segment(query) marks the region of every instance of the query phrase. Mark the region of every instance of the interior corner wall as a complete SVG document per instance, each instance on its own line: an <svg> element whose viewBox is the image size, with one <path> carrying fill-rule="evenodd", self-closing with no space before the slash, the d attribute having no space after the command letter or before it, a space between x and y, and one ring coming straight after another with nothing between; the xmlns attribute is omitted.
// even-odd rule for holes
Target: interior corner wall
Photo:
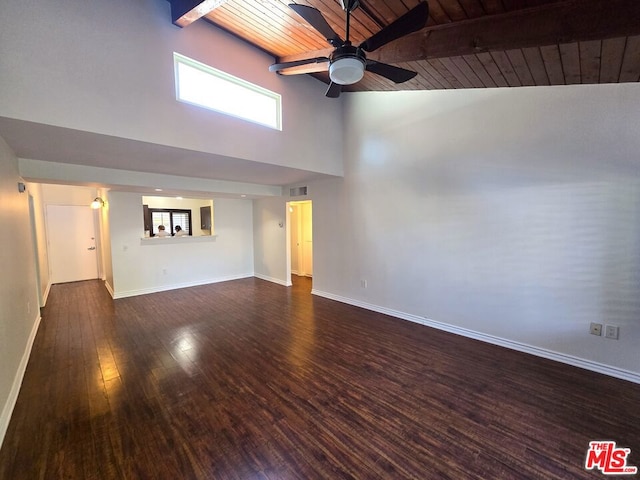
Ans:
<svg viewBox="0 0 640 480"><path fill-rule="evenodd" d="M37 279L29 209L29 198L27 192L19 193L18 183L23 181L18 173L18 163L17 159L4 140L0 136L0 223L4 233L0 237L0 270L3 274L0 284L0 446L6 432L27 363L40 318Z"/></svg>
<svg viewBox="0 0 640 480"><path fill-rule="evenodd" d="M253 201L253 222L254 268L256 277L283 285L291 285L291 280L287 276L287 231L288 227L286 205L287 199L283 197L272 197L270 198L258 199Z"/></svg>
<svg viewBox="0 0 640 480"><path fill-rule="evenodd" d="M314 292L348 301L528 351L640 381L640 296L640 172L638 156L640 149L640 84L421 92L365 93L346 95L346 145L344 178L313 183L314 243ZM619 341L589 335L590 321L620 326Z"/></svg>
<svg viewBox="0 0 640 480"><path fill-rule="evenodd" d="M141 239L144 235L142 194L110 191L109 195L108 208L113 281L112 285L114 298L119 298L221 281L253 276L253 228L252 205L251 200L241 199L214 198L215 237L211 238L157 239Z"/></svg>
<svg viewBox="0 0 640 480"><path fill-rule="evenodd" d="M274 58L201 19L186 28L179 28L171 24L170 3L164 0L111 0L107 2L80 0L53 2L46 0L2 0L0 7L0 116L15 119L230 157L335 175L342 175L342 134L340 121L341 101L324 97L326 85L306 75L286 77L267 71ZM280 94L282 98L282 132L212 111L176 101L173 55L174 51Z"/></svg>
<svg viewBox="0 0 640 480"><path fill-rule="evenodd" d="M42 184L32 183L27 183L28 194L34 198L34 212L35 216L34 220L36 231L36 246L38 267L40 286L39 291L41 294L40 303L40 307L45 307L51 285L48 258L48 247L46 233L46 226L42 188Z"/></svg>

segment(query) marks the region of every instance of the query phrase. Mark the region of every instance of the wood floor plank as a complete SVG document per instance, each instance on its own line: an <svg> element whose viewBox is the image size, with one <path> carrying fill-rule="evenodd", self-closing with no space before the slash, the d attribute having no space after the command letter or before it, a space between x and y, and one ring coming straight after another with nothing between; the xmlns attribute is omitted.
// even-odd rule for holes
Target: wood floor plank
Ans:
<svg viewBox="0 0 640 480"><path fill-rule="evenodd" d="M640 466L640 386L310 295L311 279L297 278L291 289L252 278L112 301L100 281L53 285L0 456L0 478L14 479L305 479L598 479L599 473L583 470L589 440L612 440L632 450L628 464Z"/></svg>

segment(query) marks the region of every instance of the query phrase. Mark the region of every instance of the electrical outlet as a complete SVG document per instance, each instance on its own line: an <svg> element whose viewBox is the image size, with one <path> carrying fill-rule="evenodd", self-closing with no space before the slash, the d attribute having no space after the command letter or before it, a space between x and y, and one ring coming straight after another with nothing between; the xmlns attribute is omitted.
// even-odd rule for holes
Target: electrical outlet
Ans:
<svg viewBox="0 0 640 480"><path fill-rule="evenodd" d="M601 336L602 334L602 324L592 322L590 325L590 334L598 336Z"/></svg>
<svg viewBox="0 0 640 480"><path fill-rule="evenodd" d="M162 270L163 275L166 275L167 274L167 270L168 269L164 268Z"/></svg>
<svg viewBox="0 0 640 480"><path fill-rule="evenodd" d="M610 325L606 325L605 328L605 338L612 339L616 339L616 341L619 337L619 328L618 326Z"/></svg>
<svg viewBox="0 0 640 480"><path fill-rule="evenodd" d="M366 289L368 285L368 284L367 280L363 279L361 281L361 287Z"/></svg>

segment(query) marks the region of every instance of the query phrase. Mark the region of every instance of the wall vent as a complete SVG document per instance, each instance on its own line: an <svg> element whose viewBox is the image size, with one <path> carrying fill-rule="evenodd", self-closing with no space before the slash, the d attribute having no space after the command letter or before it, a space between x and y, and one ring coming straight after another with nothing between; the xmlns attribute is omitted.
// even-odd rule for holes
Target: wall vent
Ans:
<svg viewBox="0 0 640 480"><path fill-rule="evenodd" d="M290 188L290 195L291 197L302 196L306 196L307 194L307 186L301 186L303 187L298 187Z"/></svg>

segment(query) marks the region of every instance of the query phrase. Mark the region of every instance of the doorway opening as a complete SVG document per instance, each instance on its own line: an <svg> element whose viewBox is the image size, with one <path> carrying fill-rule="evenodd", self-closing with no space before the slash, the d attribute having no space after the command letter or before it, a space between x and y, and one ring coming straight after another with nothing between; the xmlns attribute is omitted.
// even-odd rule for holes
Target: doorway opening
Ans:
<svg viewBox="0 0 640 480"><path fill-rule="evenodd" d="M311 200L287 202L289 223L288 236L288 270L287 274L292 284L308 284L311 290L311 280L313 276L313 235L312 204Z"/></svg>

